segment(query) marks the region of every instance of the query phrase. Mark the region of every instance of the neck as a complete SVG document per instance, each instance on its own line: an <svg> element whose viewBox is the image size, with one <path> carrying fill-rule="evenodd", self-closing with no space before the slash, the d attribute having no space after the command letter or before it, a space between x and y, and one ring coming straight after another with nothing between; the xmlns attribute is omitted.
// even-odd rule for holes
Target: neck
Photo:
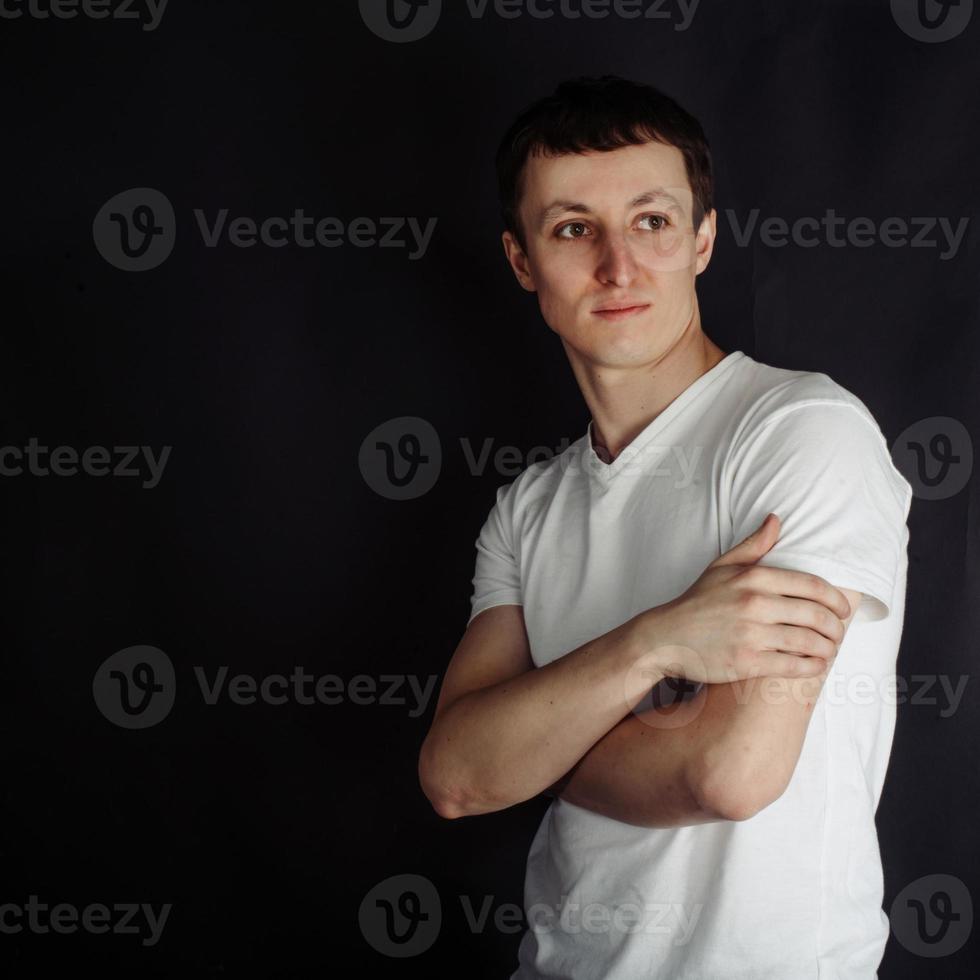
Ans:
<svg viewBox="0 0 980 980"><path fill-rule="evenodd" d="M592 417L593 447L604 462L611 462L672 402L691 384L721 361L727 355L701 331L696 315L685 331L660 355L648 363L627 369L611 370L591 364L573 361L573 369Z"/></svg>

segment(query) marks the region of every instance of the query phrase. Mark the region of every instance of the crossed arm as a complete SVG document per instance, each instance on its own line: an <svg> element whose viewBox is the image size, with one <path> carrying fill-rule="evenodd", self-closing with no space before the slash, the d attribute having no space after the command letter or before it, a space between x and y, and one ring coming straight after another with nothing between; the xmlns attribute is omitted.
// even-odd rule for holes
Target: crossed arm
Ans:
<svg viewBox="0 0 980 980"><path fill-rule="evenodd" d="M818 677L799 679L767 677L729 683L704 685L695 697L671 707L630 713L595 743L575 765L546 792L578 806L627 823L651 827L678 827L721 819L746 820L779 798L789 784L801 751L813 708L831 666ZM842 588L852 611L844 622L845 633L861 601L861 592Z"/></svg>
<svg viewBox="0 0 980 980"><path fill-rule="evenodd" d="M437 812L448 819L497 811L545 792L622 822L649 827L676 827L713 821L747 819L779 797L789 783L801 751L812 709L827 674L796 680L771 677L704 686L695 698L671 708L624 713L624 669L634 662L628 622L537 670L532 664L522 610L517 604L488 609L470 625L453 656L442 685L434 719L419 756L419 782ZM639 706L646 688L641 679L629 681L628 704ZM862 594L842 588L852 610L843 624L846 632Z"/></svg>

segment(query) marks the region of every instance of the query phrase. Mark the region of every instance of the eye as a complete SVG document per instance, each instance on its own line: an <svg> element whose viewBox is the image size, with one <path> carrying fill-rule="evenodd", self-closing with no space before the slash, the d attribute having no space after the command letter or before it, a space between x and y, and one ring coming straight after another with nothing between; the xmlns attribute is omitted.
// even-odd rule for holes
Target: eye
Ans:
<svg viewBox="0 0 980 980"><path fill-rule="evenodd" d="M583 234L565 234L566 231L570 229L585 229L588 227L582 222L569 222L556 229L555 237L562 238L571 239L583 237Z"/></svg>
<svg viewBox="0 0 980 980"><path fill-rule="evenodd" d="M660 214L643 215L639 220L642 222L645 221L653 221L659 223L653 226L652 230L661 230L665 227L670 224L669 218L667 216Z"/></svg>

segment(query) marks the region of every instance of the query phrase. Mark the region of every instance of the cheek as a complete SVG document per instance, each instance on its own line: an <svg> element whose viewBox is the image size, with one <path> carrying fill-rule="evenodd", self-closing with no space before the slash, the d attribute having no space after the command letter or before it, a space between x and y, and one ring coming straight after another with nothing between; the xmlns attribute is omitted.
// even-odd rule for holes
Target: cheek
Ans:
<svg viewBox="0 0 980 980"><path fill-rule="evenodd" d="M574 263L567 261L551 261L536 271L535 279L542 303L557 307L565 307L575 304L585 289L586 281L583 271L579 270Z"/></svg>
<svg viewBox="0 0 980 980"><path fill-rule="evenodd" d="M675 249L651 247L642 257L641 264L647 277L669 289L685 286L693 280L697 271L697 254L692 244L686 242Z"/></svg>

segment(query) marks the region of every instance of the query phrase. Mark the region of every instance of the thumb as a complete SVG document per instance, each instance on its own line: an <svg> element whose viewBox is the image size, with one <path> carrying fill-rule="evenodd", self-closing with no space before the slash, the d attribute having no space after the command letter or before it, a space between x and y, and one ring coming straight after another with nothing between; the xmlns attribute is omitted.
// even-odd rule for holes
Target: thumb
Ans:
<svg viewBox="0 0 980 980"><path fill-rule="evenodd" d="M711 565L742 564L749 564L755 562L771 549L778 538L781 525L779 517L773 513L769 513L756 530L741 542L734 546L714 561Z"/></svg>

